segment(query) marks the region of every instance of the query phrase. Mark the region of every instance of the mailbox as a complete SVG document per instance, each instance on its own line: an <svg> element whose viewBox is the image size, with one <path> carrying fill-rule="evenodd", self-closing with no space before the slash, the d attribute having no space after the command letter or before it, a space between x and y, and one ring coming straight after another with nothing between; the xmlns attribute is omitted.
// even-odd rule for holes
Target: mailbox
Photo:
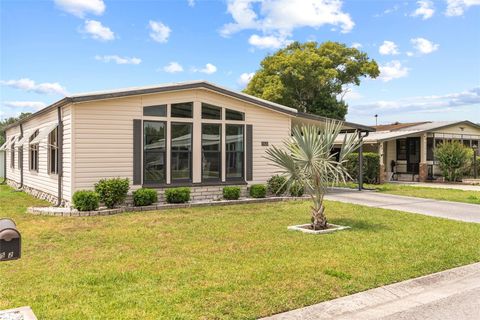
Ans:
<svg viewBox="0 0 480 320"><path fill-rule="evenodd" d="M17 229L14 221L10 219L0 219L0 261L19 259L21 255L21 235Z"/></svg>

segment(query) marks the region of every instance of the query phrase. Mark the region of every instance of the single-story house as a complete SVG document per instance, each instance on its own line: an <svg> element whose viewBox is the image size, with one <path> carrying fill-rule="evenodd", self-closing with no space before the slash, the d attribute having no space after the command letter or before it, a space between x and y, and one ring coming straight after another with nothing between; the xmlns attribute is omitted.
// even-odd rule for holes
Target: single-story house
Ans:
<svg viewBox="0 0 480 320"><path fill-rule="evenodd" d="M191 186L193 199L206 199L218 197L224 185L239 185L244 193L248 184L265 183L277 170L265 157L265 150L272 145L277 145L290 136L292 126L304 123L323 124L326 118L302 113L293 108L271 102L202 81L179 83L90 93L68 96L6 128L6 142L2 149L6 150L6 179L9 184L60 205L70 205L73 193L78 190L91 189L101 178L118 177L129 178L132 190L142 187L158 188L160 196L164 188L176 186ZM357 130L367 132L374 131L371 127L345 122L344 127L345 131Z"/></svg>
<svg viewBox="0 0 480 320"><path fill-rule="evenodd" d="M376 130L363 139L364 143L363 148L363 152L378 152L380 156L380 182L394 180L423 181L438 179L442 174L434 155L435 149L441 142L455 140L459 141L468 147L477 148L477 153L480 142L480 125L467 120L465 121L445 121L437 122L429 121L425 122L403 123L396 123L385 125L373 126Z"/></svg>

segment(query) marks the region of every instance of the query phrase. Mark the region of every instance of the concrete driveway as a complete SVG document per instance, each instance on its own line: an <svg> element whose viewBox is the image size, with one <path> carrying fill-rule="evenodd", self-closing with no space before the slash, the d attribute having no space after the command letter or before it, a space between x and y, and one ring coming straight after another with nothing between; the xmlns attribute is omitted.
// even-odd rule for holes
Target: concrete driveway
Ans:
<svg viewBox="0 0 480 320"><path fill-rule="evenodd" d="M389 209L427 215L468 222L480 223L480 205L436 200L386 194L373 191L360 191L352 189L340 188L334 188L329 190L324 199L356 204L379 208Z"/></svg>

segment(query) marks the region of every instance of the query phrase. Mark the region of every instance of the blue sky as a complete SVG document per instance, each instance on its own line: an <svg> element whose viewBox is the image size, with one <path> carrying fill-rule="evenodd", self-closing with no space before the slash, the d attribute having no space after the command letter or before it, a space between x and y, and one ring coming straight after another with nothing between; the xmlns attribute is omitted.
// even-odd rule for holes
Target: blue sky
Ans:
<svg viewBox="0 0 480 320"><path fill-rule="evenodd" d="M0 119L26 111L35 111L71 93L190 80L203 79L237 90L241 90L264 56L293 41L337 41L358 47L379 63L382 73L379 79L363 81L360 87L351 88L346 97L350 107L347 120L374 125L374 115L379 114L379 123L430 120L480 120L480 0L404 1L275 0L263 1L236 0L230 1L153 1L63 0L25 1L1 0L0 5Z"/></svg>

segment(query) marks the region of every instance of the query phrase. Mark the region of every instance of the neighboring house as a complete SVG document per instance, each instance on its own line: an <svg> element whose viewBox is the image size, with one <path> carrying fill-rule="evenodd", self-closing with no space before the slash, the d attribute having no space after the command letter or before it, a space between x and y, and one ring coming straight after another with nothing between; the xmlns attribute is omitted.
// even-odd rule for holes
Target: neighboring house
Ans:
<svg viewBox="0 0 480 320"><path fill-rule="evenodd" d="M376 131L369 134L364 140L364 152L378 152L380 156L380 165L381 169L380 180L393 180L425 181L436 179L442 175L434 156L435 147L445 141L457 140L469 147L479 146L480 142L480 125L474 123L469 121L451 121L449 122L427 122L405 123L397 123L386 125L375 126Z"/></svg>
<svg viewBox="0 0 480 320"><path fill-rule="evenodd" d="M6 128L6 144L1 148L6 149L6 176L9 184L58 204L70 205L73 192L83 189L92 189L95 183L102 178L117 177L128 177L133 188L146 187L158 188L160 195L165 187L191 186L193 199L206 199L218 197L224 185L240 185L245 193L246 185L254 183L264 183L276 172L276 168L265 158L265 150L272 145L277 145L290 136L292 126L304 123L323 124L326 118L300 113L295 109L274 103L242 93L232 91L204 81L182 83L91 93L69 96ZM373 131L370 127L344 122L344 130Z"/></svg>

